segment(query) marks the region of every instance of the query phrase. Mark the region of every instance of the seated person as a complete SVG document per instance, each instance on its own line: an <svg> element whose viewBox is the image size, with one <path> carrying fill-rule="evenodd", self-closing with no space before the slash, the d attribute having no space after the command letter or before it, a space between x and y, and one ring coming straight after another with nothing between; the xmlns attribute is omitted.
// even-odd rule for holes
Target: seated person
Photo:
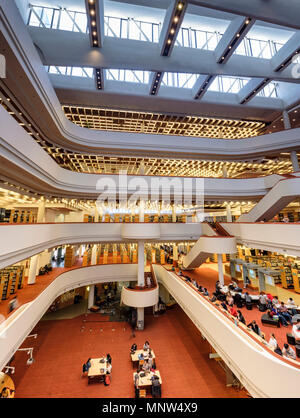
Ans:
<svg viewBox="0 0 300 418"><path fill-rule="evenodd" d="M152 366L151 362L149 362L149 359L146 359L143 364L142 366L142 370L146 372L149 372L151 370L151 366ZM153 361L152 362L153 364Z"/></svg>
<svg viewBox="0 0 300 418"><path fill-rule="evenodd" d="M241 311L239 310L237 310L237 315L238 313L237 319L241 322L246 325L246 322L244 317Z"/></svg>
<svg viewBox="0 0 300 418"><path fill-rule="evenodd" d="M293 316L297 314L298 313L296 307L296 305L293 299L294 298L289 298L287 302L288 308L288 312Z"/></svg>
<svg viewBox="0 0 300 418"><path fill-rule="evenodd" d="M131 347L130 352L132 354L134 354L137 349L137 344L135 343L133 343Z"/></svg>
<svg viewBox="0 0 300 418"><path fill-rule="evenodd" d="M234 296L234 302L237 306L237 307L241 308L243 306L243 302L242 295L240 292L237 292Z"/></svg>
<svg viewBox="0 0 300 418"><path fill-rule="evenodd" d="M286 343L285 342L283 352L283 356L289 358L296 360L296 355L294 349L291 347Z"/></svg>
<svg viewBox="0 0 300 418"><path fill-rule="evenodd" d="M246 326L249 328L253 330L251 331L254 331L257 335L261 336L261 334L262 336L261 331L255 320L254 320Z"/></svg>
<svg viewBox="0 0 300 418"><path fill-rule="evenodd" d="M209 296L209 292L208 292L207 288L204 288L203 292L204 296Z"/></svg>
<svg viewBox="0 0 300 418"><path fill-rule="evenodd" d="M143 353L139 353L141 354L138 354L138 359L140 360L144 360L144 356Z"/></svg>
<svg viewBox="0 0 300 418"><path fill-rule="evenodd" d="M274 351L275 353L281 356L282 356L282 351L279 346L278 344Z"/></svg>
<svg viewBox="0 0 300 418"><path fill-rule="evenodd" d="M268 344L269 344L270 347L275 350L277 348L278 344L275 336L274 333L272 333Z"/></svg>
<svg viewBox="0 0 300 418"><path fill-rule="evenodd" d="M271 316L273 313L273 317L274 315L278 316L280 323L285 327L289 326L288 325L287 321L285 317L285 316L282 315L274 305L271 311L271 315L270 313Z"/></svg>
<svg viewBox="0 0 300 418"><path fill-rule="evenodd" d="M235 290L237 287L238 289L238 287L237 283L232 280L232 281L228 286L229 289L231 290Z"/></svg>
<svg viewBox="0 0 300 418"><path fill-rule="evenodd" d="M228 311L227 305L226 301L222 301L221 304L221 305L223 308L224 309L227 311Z"/></svg>
<svg viewBox="0 0 300 418"><path fill-rule="evenodd" d="M235 307L233 306L229 308L229 312L232 316L237 317L238 317L238 313Z"/></svg>
<svg viewBox="0 0 300 418"><path fill-rule="evenodd" d="M272 302L273 306L279 305L279 301L277 297L276 296L274 297L273 298Z"/></svg>
<svg viewBox="0 0 300 418"><path fill-rule="evenodd" d="M260 292L259 299L259 307L261 311L266 311L267 309L267 303L268 299L266 294L264 292Z"/></svg>
<svg viewBox="0 0 300 418"><path fill-rule="evenodd" d="M292 335L294 336L295 340L300 340L300 319L297 319L297 323L293 325L292 330Z"/></svg>
<svg viewBox="0 0 300 418"><path fill-rule="evenodd" d="M234 304L234 300L231 294L230 295L229 291L226 297L227 304L230 306L233 306Z"/></svg>
<svg viewBox="0 0 300 418"><path fill-rule="evenodd" d="M111 354L107 354L106 358L106 362L110 364L112 363L112 359L110 355Z"/></svg>
<svg viewBox="0 0 300 418"><path fill-rule="evenodd" d="M288 310L284 303L285 302L281 302L279 307L278 308L278 313L279 311L281 315L292 325L292 317L288 312Z"/></svg>
<svg viewBox="0 0 300 418"><path fill-rule="evenodd" d="M248 292L246 292L245 295L245 302L249 304L253 303L252 302L252 299Z"/></svg>
<svg viewBox="0 0 300 418"><path fill-rule="evenodd" d="M109 363L107 363L106 370L106 374L111 374L112 369L112 365Z"/></svg>
<svg viewBox="0 0 300 418"><path fill-rule="evenodd" d="M198 288L198 284L195 279L194 281L193 279L192 284L197 288Z"/></svg>
<svg viewBox="0 0 300 418"><path fill-rule="evenodd" d="M145 351L149 350L150 346L149 342L147 341L146 340L143 346L143 350Z"/></svg>

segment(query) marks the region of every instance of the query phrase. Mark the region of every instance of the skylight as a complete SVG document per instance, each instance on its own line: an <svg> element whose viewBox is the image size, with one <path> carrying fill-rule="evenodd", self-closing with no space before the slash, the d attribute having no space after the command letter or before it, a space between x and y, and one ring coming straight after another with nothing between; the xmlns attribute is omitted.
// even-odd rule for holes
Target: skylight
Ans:
<svg viewBox="0 0 300 418"><path fill-rule="evenodd" d="M28 21L28 25L32 26L63 30L70 31L88 33L87 21L86 13L65 9L53 8L40 6L30 5L30 11Z"/></svg>
<svg viewBox="0 0 300 418"><path fill-rule="evenodd" d="M198 77L198 74L180 73L173 73L168 72L164 73L163 78L161 84L162 86L173 87L183 88L187 88L191 89L194 85Z"/></svg>
<svg viewBox="0 0 300 418"><path fill-rule="evenodd" d="M78 67L74 67L54 66L50 66L46 67L46 69L50 74L54 74L72 76L88 78L93 78L93 68Z"/></svg>
<svg viewBox="0 0 300 418"><path fill-rule="evenodd" d="M122 69L107 69L106 71L105 69L106 79L108 80L121 81L126 82L130 82L142 84L148 84L150 75L149 71L124 70Z"/></svg>
<svg viewBox="0 0 300 418"><path fill-rule="evenodd" d="M153 42L157 43L159 41L160 25L156 23L154 23L137 20L133 18L124 18L109 16L104 16L105 26L105 36L116 37L120 38L131 39L149 42Z"/></svg>
<svg viewBox="0 0 300 418"><path fill-rule="evenodd" d="M214 80L209 87L208 90L212 91L216 91L224 93L239 93L240 90L247 84L250 79L250 78L243 77L221 76L216 76Z"/></svg>
<svg viewBox="0 0 300 418"><path fill-rule="evenodd" d="M256 95L262 97L274 98L278 98L278 83L272 82L270 82Z"/></svg>

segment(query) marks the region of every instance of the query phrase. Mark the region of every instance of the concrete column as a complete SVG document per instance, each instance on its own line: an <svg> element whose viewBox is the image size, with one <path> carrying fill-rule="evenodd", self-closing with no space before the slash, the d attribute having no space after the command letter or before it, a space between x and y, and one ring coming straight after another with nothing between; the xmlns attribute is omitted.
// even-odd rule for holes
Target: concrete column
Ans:
<svg viewBox="0 0 300 418"><path fill-rule="evenodd" d="M175 204L173 204L172 207L172 222L175 223L176 223L176 211Z"/></svg>
<svg viewBox="0 0 300 418"><path fill-rule="evenodd" d="M293 150L290 154L293 168L293 171L296 172L300 170L299 166L298 155L297 157L297 152Z"/></svg>
<svg viewBox="0 0 300 418"><path fill-rule="evenodd" d="M137 308L137 326L138 330L143 330L144 328L144 308Z"/></svg>
<svg viewBox="0 0 300 418"><path fill-rule="evenodd" d="M139 240L138 245L138 286L143 286L145 285L144 274L144 249L145 243L143 240Z"/></svg>
<svg viewBox="0 0 300 418"><path fill-rule="evenodd" d="M95 287L94 285L90 285L89 287L88 304L88 309L90 309L94 304L94 299Z"/></svg>
<svg viewBox="0 0 300 418"><path fill-rule="evenodd" d="M144 222L144 216L145 204L145 200L142 198L141 197L139 204L139 222Z"/></svg>
<svg viewBox="0 0 300 418"><path fill-rule="evenodd" d="M97 263L97 245L93 245L92 249L91 258L91 265L96 265Z"/></svg>
<svg viewBox="0 0 300 418"><path fill-rule="evenodd" d="M35 255L36 256L31 257L29 270L28 277L28 284L34 284L36 280L37 271L38 265L39 254Z"/></svg>
<svg viewBox="0 0 300 418"><path fill-rule="evenodd" d="M176 244L174 244L173 247L173 261L178 261L178 248Z"/></svg>
<svg viewBox="0 0 300 418"><path fill-rule="evenodd" d="M217 256L218 260L218 266L219 280L221 285L223 286L224 284L224 278L223 267L223 263L222 254L218 254Z"/></svg>
<svg viewBox="0 0 300 418"><path fill-rule="evenodd" d="M37 223L40 223L45 222L45 200L43 199L39 204L37 215Z"/></svg>
<svg viewBox="0 0 300 418"><path fill-rule="evenodd" d="M289 116L288 112L284 110L282 114L283 118L283 123L285 131L287 129L291 129L291 125Z"/></svg>
<svg viewBox="0 0 300 418"><path fill-rule="evenodd" d="M226 205L227 223L228 222L232 222L232 217L231 208L229 204Z"/></svg>

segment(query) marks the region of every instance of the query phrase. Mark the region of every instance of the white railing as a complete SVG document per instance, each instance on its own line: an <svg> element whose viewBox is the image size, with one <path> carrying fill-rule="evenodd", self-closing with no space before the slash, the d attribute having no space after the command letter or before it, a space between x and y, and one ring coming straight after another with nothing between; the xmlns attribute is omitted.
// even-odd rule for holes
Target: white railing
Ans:
<svg viewBox="0 0 300 418"><path fill-rule="evenodd" d="M163 267L158 265L154 265L154 270L159 282L168 290L181 307L220 356L253 397L260 397L271 398L282 397L286 398L295 397L299 398L300 394L300 369L295 365L285 362L254 340L208 301L175 274L168 271ZM276 375L276 379L271 377Z"/></svg>

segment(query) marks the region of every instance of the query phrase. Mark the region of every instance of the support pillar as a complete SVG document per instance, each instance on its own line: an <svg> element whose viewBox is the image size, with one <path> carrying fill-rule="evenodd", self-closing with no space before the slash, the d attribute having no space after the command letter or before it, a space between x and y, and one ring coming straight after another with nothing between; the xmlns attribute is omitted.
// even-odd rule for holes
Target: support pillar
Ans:
<svg viewBox="0 0 300 418"><path fill-rule="evenodd" d="M226 207L226 216L227 222L232 222L232 217L231 208L229 204L227 204Z"/></svg>
<svg viewBox="0 0 300 418"><path fill-rule="evenodd" d="M37 223L41 223L45 222L45 200L43 199L40 203L38 208L37 219Z"/></svg>
<svg viewBox="0 0 300 418"><path fill-rule="evenodd" d="M138 330L143 330L144 328L144 308L137 308L137 326Z"/></svg>
<svg viewBox="0 0 300 418"><path fill-rule="evenodd" d="M297 153L297 152L293 150L290 154L291 158L292 165L293 167L293 171L295 172L300 171L298 158Z"/></svg>
<svg viewBox="0 0 300 418"><path fill-rule="evenodd" d="M92 249L91 258L91 265L96 265L97 263L97 245L93 245Z"/></svg>
<svg viewBox="0 0 300 418"><path fill-rule="evenodd" d="M88 304L88 309L90 309L94 304L95 289L95 285L90 285L89 287Z"/></svg>
<svg viewBox="0 0 300 418"><path fill-rule="evenodd" d="M28 284L34 284L36 280L37 271L38 265L39 254L38 254L31 257L29 270L28 277Z"/></svg>
<svg viewBox="0 0 300 418"><path fill-rule="evenodd" d="M145 243L143 240L139 240L138 245L138 286L143 286L145 285L144 274L144 251Z"/></svg>
<svg viewBox="0 0 300 418"><path fill-rule="evenodd" d="M175 223L176 223L177 218L176 217L176 210L175 205L176 204L172 205L172 222Z"/></svg>
<svg viewBox="0 0 300 418"><path fill-rule="evenodd" d="M218 254L217 256L218 260L218 269L219 277L219 281L222 286L224 286L224 280L223 265L223 261L222 254Z"/></svg>
<svg viewBox="0 0 300 418"><path fill-rule="evenodd" d="M139 208L139 222L144 222L144 214L145 206L145 202L143 198L140 199Z"/></svg>
<svg viewBox="0 0 300 418"><path fill-rule="evenodd" d="M178 262L178 248L176 244L174 244L173 247L173 265L177 264Z"/></svg>

